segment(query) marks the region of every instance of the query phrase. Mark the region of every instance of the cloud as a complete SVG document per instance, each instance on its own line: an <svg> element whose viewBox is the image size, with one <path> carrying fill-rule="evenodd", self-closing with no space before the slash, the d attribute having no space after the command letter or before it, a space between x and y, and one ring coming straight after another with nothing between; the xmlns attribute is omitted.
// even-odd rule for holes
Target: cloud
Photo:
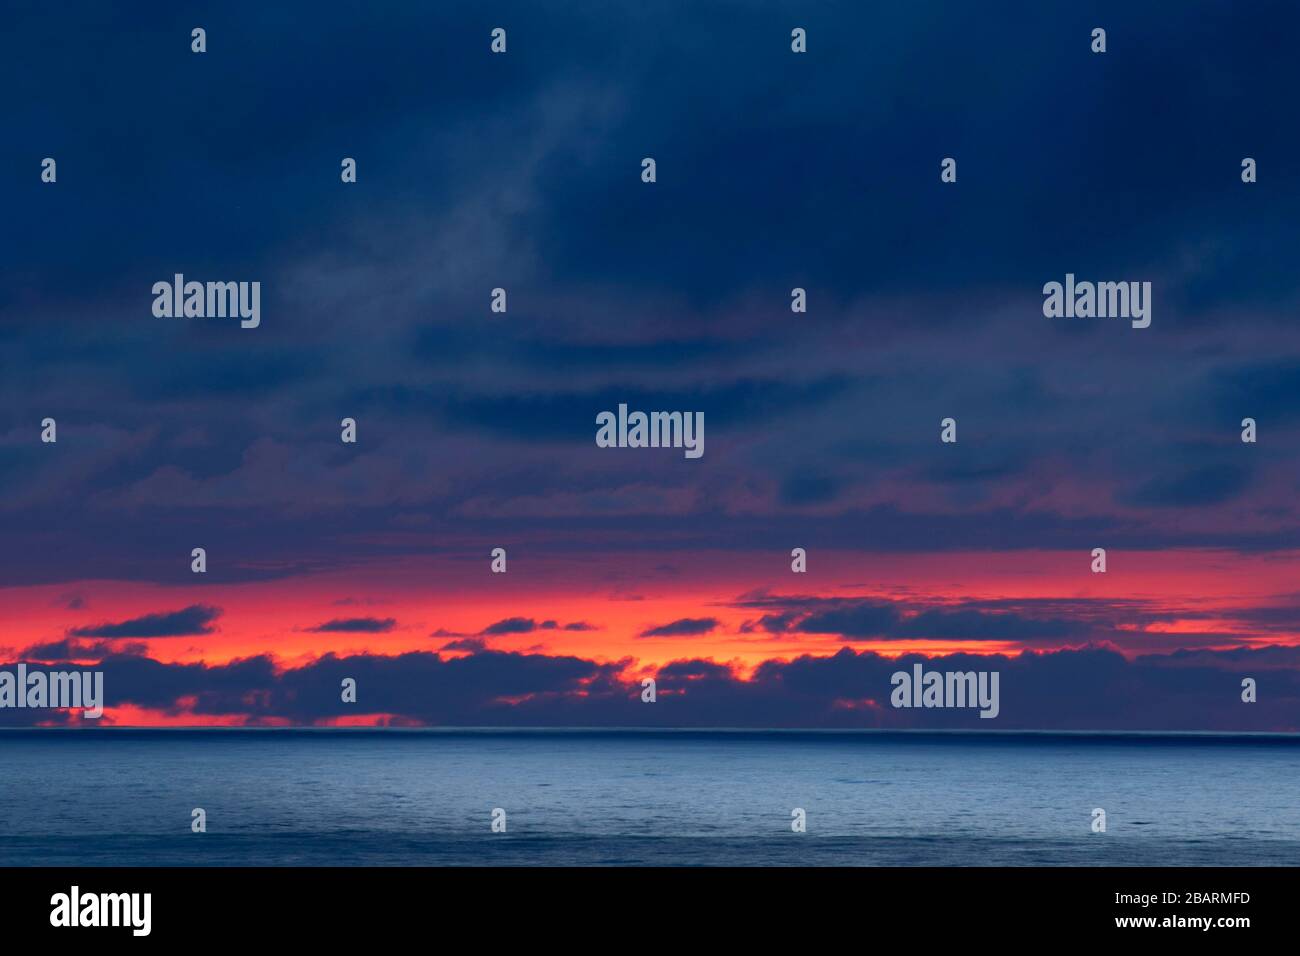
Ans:
<svg viewBox="0 0 1300 956"><path fill-rule="evenodd" d="M790 505L805 505L822 504L833 501L838 491L838 483L827 475L807 474L800 472L789 476L782 482L779 494L782 503Z"/></svg>
<svg viewBox="0 0 1300 956"><path fill-rule="evenodd" d="M858 601L806 615L789 629L806 633L823 634L837 634L850 638L880 637L891 634L900 626L902 618L898 609L892 602Z"/></svg>
<svg viewBox="0 0 1300 956"><path fill-rule="evenodd" d="M382 19L324 4L277 50L281 16L269 4L240 10L243 84L236 90L193 68L153 84L159 49L185 52L174 19L148 17L103 39L114 58L91 98L65 24L25 5L6 21L16 44L6 74L42 77L42 97L5 112L7 139L97 159L59 184L7 191L5 225L26 239L0 258L0 362L6 426L0 429L0 587L50 583L30 621L15 622L34 656L107 654L118 678L163 681L158 706L177 707L184 686L202 711L310 721L326 712L282 699L285 675L261 665L155 670L117 641L214 632L222 622L181 612L89 625L125 611L78 610L64 642L43 627L48 599L104 577L189 589L188 543L209 548L208 589L333 571L344 595L373 567L394 570L382 604L325 609L332 615L395 613L434 561L504 540L540 588L677 597L689 586L642 579L629 567L728 553L737 568L774 568L796 542L814 554L811 579L832 588L837 549L882 567L895 552L929 553L928 577L956 551L1020 555L988 564L953 558L951 582L987 581L987 593L1017 593L1041 551L1165 551L1170 561L1128 580L1128 593L1199 593L1171 548L1292 549L1299 538L1300 276L1289 255L1300 210L1300 177L1269 174L1245 188L1223 143L1249 142L1260 158L1300 155L1300 129L1285 116L1291 68L1273 47L1300 25L1294 5L1250 18L1217 1L1171 29L1158 5L1122 4L1107 14L1113 37L1134 37L1144 56L1090 58L1076 14L1054 4L1021 18L988 17L974 5L937 21L920 5L806 5L817 55L792 57L768 18L703 3L683 31L665 5L525 4L511 16L542 56L485 57L481 44L452 43L430 59L427 37L469 35L475 15L450 4L394 4ZM545 603L498 606L500 580L473 574L466 600L495 617L479 638L438 634L473 665L408 661L432 680L481 678L470 698L375 697L413 720L664 721L720 720L818 725L871 719L879 662L856 655L766 669L752 682L713 662L677 662L661 669L666 691L647 714L617 671L491 656L487 634L529 644L595 626L548 619ZM755 604L741 630L799 643L919 640L1203 644L1222 634L1146 630L1159 611L1103 601L1066 605L860 601ZM151 319L149 285L182 269L196 279L264 279L264 324L253 334L221 321ZM1039 288L1069 269L1088 279L1153 279L1154 327L1041 318ZM702 410L708 427L705 458L594 447L594 413L625 401L634 407ZM1123 699L1119 720L1159 719L1127 698L1158 687L1148 667L1101 658L1062 658L1115 676L1087 686ZM337 183L337 115L355 142L384 145L353 188ZM1296 641L1296 617L1286 608L1235 615L1256 634ZM636 177L634 144L653 143L661 181L648 189ZM383 617L317 625L316 634L384 634ZM858 56L866 36L907 39L908 56ZM1279 721L1268 691L1250 715L1219 709L1207 721ZM510 321L485 323L485 289L509 287ZM689 644L695 618L650 627L642 637ZM1108 125L1055 124L1053 137L1035 135L1065 104ZM940 186L935 160L950 149L961 159L961 186ZM618 630L597 643L603 660L646 646ZM178 220L170 204L191 187L200 156L205 187ZM849 673L829 702L799 682ZM700 36L726 34L701 84ZM40 445L33 422L57 413L61 442ZM1187 668L1265 660L1181 657L1160 666ZM360 417L360 446L337 441L343 414ZM936 424L958 416L960 444L941 445ZM788 291L806 286L810 312L793 318ZM386 689L390 663L353 661ZM1238 422L1258 418L1260 444L1241 445ZM363 335L357 316L383 314L383 335ZM142 182L139 156L170 155ZM1215 708L1224 675L1211 673L1203 689ZM1047 707L1021 711L1024 720L1058 721ZM181 129L150 116L203 116ZM257 208L257 229L230 210Z"/></svg>
<svg viewBox="0 0 1300 956"><path fill-rule="evenodd" d="M203 605L192 605L177 611L148 614L117 623L105 623L69 629L69 635L79 637L117 638L154 638L211 634L214 629L211 625L222 613L222 609Z"/></svg>
<svg viewBox="0 0 1300 956"><path fill-rule="evenodd" d="M114 640L87 641L69 637L61 640L28 646L20 653L24 660L55 661L74 659L88 660L114 655L129 655L142 656L148 653L148 646L145 642Z"/></svg>
<svg viewBox="0 0 1300 956"><path fill-rule="evenodd" d="M334 619L307 629L309 632L320 633L386 633L394 629L397 621L393 618L358 617Z"/></svg>
<svg viewBox="0 0 1300 956"><path fill-rule="evenodd" d="M630 409L660 409L665 398L661 390L629 386L577 392L553 390L543 394L453 393L401 386L386 385L363 390L351 397L351 403L387 415L425 418L434 413L452 429L475 431L518 441L590 441L594 435L594 415L626 403ZM720 384L704 383L686 390L678 388L673 396L674 406L703 413L710 428L759 428L768 426L774 419L821 406L846 393L851 382L845 375L833 374L808 383L749 379Z"/></svg>
<svg viewBox="0 0 1300 956"><path fill-rule="evenodd" d="M481 634L491 636L500 635L529 633L540 630L562 630L575 632L599 630L596 626L582 621L565 624L561 626L557 621L548 619L540 622L528 617L517 616L498 621L484 628Z"/></svg>
<svg viewBox="0 0 1300 956"><path fill-rule="evenodd" d="M1293 423L1300 418L1300 362L1293 357L1268 361L1249 363L1216 371L1211 378L1211 386L1217 409L1225 419L1235 425L1244 417L1255 417L1258 422Z"/></svg>
<svg viewBox="0 0 1300 956"><path fill-rule="evenodd" d="M461 726L580 726L806 728L1254 731L1300 731L1300 678L1296 648L1270 647L1226 651L1201 650L1128 657L1104 647L1008 655L904 655L895 659L847 647L832 655L765 661L746 678L726 664L694 657L671 662L649 672L657 679L658 701L652 706L640 702L642 670L632 660L602 663L571 656L482 650L453 659L429 651L395 655L327 655L298 667L278 668L268 655L218 665L164 663L137 655L112 654L100 660L108 708L130 704L159 713L238 720L251 724L311 725L368 715L415 724ZM937 671L998 671L1001 715L991 722L964 708L896 709L889 704L892 674L916 663ZM59 717L54 712L0 711L0 724L29 723ZM357 704L341 703L338 687L349 676L364 690ZM1261 688L1258 704L1240 700L1242 676L1255 676Z"/></svg>
<svg viewBox="0 0 1300 956"><path fill-rule="evenodd" d="M1082 639L1097 632L1099 624L1093 618L1108 606L1092 607L1090 617L1067 617L1027 613L1023 610L987 609L988 605L998 606L1001 602L965 602L960 604L928 607L906 602L868 599L817 598L767 596L739 602L738 606L776 609L742 625L742 632L833 634L848 640L905 640L926 639L1012 641Z"/></svg>
<svg viewBox="0 0 1300 956"><path fill-rule="evenodd" d="M1221 504L1241 496L1249 485L1251 473L1249 469L1242 465L1227 462L1199 467L1177 474L1152 478L1140 485L1126 500L1138 505L1165 508L1187 508Z"/></svg>
<svg viewBox="0 0 1300 956"><path fill-rule="evenodd" d="M486 635L495 635L527 633L537 630L539 626L536 621L530 618L518 617L513 617L495 622L484 629L482 633Z"/></svg>
<svg viewBox="0 0 1300 956"><path fill-rule="evenodd" d="M481 638L475 637L462 637L450 641L442 645L441 650L448 651L467 651L473 653L477 653L485 651L489 649L486 641Z"/></svg>
<svg viewBox="0 0 1300 956"><path fill-rule="evenodd" d="M711 632L718 627L720 622L714 618L684 618L662 625L643 630L638 636L643 637L668 637L700 635Z"/></svg>

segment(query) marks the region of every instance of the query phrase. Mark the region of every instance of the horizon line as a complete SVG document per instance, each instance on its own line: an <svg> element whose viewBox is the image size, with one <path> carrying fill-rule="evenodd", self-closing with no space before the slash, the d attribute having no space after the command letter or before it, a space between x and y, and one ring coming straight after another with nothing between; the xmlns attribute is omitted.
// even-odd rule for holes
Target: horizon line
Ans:
<svg viewBox="0 0 1300 956"><path fill-rule="evenodd" d="M14 732L29 733L163 732L168 733L346 733L354 734L413 733L576 734L749 734L919 736L929 735L995 737L1017 736L1191 738L1242 738L1300 740L1300 731L1150 730L1108 729L859 728L703 727L656 727L634 726L604 727L569 726L427 726L405 727L377 726L250 726L246 727L139 725L84 726L0 727L0 735Z"/></svg>

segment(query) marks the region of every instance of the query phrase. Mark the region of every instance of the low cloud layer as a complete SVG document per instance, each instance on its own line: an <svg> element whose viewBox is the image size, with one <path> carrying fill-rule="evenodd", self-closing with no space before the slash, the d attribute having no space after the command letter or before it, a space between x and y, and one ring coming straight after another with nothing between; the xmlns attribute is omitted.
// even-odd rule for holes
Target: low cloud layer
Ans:
<svg viewBox="0 0 1300 956"><path fill-rule="evenodd" d="M1225 651L1185 651L1130 659L1106 647L1013 655L883 656L846 647L832 656L767 661L746 678L723 663L687 658L644 672L629 661L602 663L574 656L498 652L467 644L465 656L444 657L434 651L395 655L324 656L304 666L281 669L266 655L221 665L162 663L139 654L112 654L93 664L67 665L103 669L109 724L115 707L143 708L159 718L198 717L216 723L318 725L345 719L437 726L591 726L811 728L966 728L970 729L1300 731L1300 649L1279 647ZM972 709L896 709L890 706L891 674L917 664L943 671L999 671L1002 707L996 720L981 720ZM0 721L10 725L64 721L59 711L0 710ZM339 690L345 677L357 680L357 704L342 704ZM1258 682L1258 704L1241 701L1242 678ZM657 680L657 702L641 702L642 678Z"/></svg>

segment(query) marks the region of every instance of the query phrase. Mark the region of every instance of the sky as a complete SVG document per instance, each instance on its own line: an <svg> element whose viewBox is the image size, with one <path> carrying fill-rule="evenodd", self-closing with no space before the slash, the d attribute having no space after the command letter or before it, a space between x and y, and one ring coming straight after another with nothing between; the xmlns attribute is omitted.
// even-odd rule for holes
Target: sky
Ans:
<svg viewBox="0 0 1300 956"><path fill-rule="evenodd" d="M1192 18L1161 4L564 3L173 4L10 6L0 44L0 660L104 671L105 725L688 726L1300 731L1300 332L1297 328L1300 130L1288 118L1300 71L1288 39L1300 26L1294 5L1205 3ZM892 707L890 674L918 663L931 670L1000 672L1001 713ZM596 447L596 415L618 407L704 412L705 452ZM261 323L154 316L152 285L180 273L193 280L261 282ZM1081 280L1151 282L1151 327L1120 319L1044 317L1043 286L1073 273ZM0 724L90 724L72 711L0 709ZM507 53L490 52L492 28L507 30ZM357 182L340 182L342 158L357 160ZM356 444L339 440L343 417L356 419ZM791 52L792 28L807 30L807 53ZM940 182L943 158L957 159L957 182ZM42 158L57 159L57 182L41 182ZM1257 160L1258 182L1242 183L1242 158ZM507 550L507 573L490 571L492 549ZM492 289L507 289L507 312L490 311ZM791 571L791 549L806 549L807 573ZM1093 28L1107 29L1107 52L1091 52ZM957 420L957 442L939 441L945 417ZM791 312L793 288L806 289L807 313ZM1257 442L1241 441L1243 417L1257 420ZM190 571L194 547L206 549L207 572ZM191 52L191 29L202 26L208 51ZM57 442L40 441L44 418L57 420Z"/></svg>

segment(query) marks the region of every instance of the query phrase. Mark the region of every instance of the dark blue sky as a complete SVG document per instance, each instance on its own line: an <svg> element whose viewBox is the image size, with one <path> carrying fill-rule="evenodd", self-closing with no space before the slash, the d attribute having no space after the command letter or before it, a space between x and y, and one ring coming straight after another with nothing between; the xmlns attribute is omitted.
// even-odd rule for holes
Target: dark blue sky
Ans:
<svg viewBox="0 0 1300 956"><path fill-rule="evenodd" d="M547 555L722 551L787 554L791 545L872 553L1207 548L1283 558L1295 546L1298 521L1300 132L1291 118L1300 75L1295 4L838 3L146 4L20 4L7 8L0 44L0 589L109 580L172 586L191 580L178 555L200 539L216 554L208 580L245 583L435 554L479 557L500 540ZM593 444L595 414L618 404L705 412L706 455L607 453ZM151 286L179 272L191 279L261 281L262 323L154 317ZM1152 323L1043 317L1041 287L1066 276L1152 283ZM59 420L58 449L37 441L44 416ZM339 444L341 417L358 419L359 446ZM958 446L936 441L944 416L959 420ZM507 28L508 54L489 53L489 31ZM1259 444L1239 442L1244 416L1258 419ZM490 290L508 289L508 314L489 312ZM790 313L792 287L807 288L809 313ZM357 158L358 183L339 182L341 158ZM790 53L792 27L808 30L808 54ZM940 183L939 162L957 159L958 183ZM189 598L132 613L167 614L196 603ZM45 156L58 160L57 184L39 181ZM206 28L208 53L190 53L194 26ZM1245 156L1258 160L1258 183L1240 181ZM644 156L657 159L657 183L640 182ZM1107 29L1107 53L1089 51L1096 26ZM1290 615L1295 594L1266 603Z"/></svg>
<svg viewBox="0 0 1300 956"><path fill-rule="evenodd" d="M1049 456L1095 490L1079 507L1126 525L1149 542L1276 544L1278 526L1294 527L1293 480L1265 489L1258 460L1285 474L1300 406L1295 333L1298 132L1286 117L1299 72L1286 40L1300 16L1290 4L1205 4L1190 18L1165 5L918 4L878 11L851 4L523 4L267 9L256 3L107 12L101 6L20 7L5 33L4 255L0 261L0 358L6 371L0 477L7 500L44 524L96 500L179 510L283 510L258 475L222 488L261 439L306 462L321 499L346 497L370 527L409 504L452 514L468 495L608 490L610 474L592 475L591 418L620 398L706 411L713 459L705 512L755 480L765 515L899 505L924 517L937 505L872 499L871 487L897 478L976 521L1000 488L1031 481ZM262 281L264 326L155 320L148 288L177 271L198 278ZM1041 318L1041 284L1064 275L1153 282L1153 328ZM343 413L358 416L372 457L347 469L328 440ZM45 414L83 441L52 465L26 437ZM958 415L973 447L959 465L942 459L931 434L944 414ZM1245 414L1259 418L1268 445L1247 464L1227 440ZM1043 511L1009 546L1070 541L1070 531ZM198 482L194 488L149 483L170 462ZM1186 505L1222 515L1198 528L1167 514ZM508 319L487 313L489 289L509 289ZM508 55L489 55L488 30L508 27ZM789 289L808 288L810 313L790 314ZM809 30L809 54L790 54L789 28ZM358 158L359 183L339 184L341 157ZM649 479L672 486L682 471L652 462ZM958 158L958 184L938 183L942 157ZM1240 183L1241 157L1259 160L1260 182ZM190 53L189 29L207 28L209 53ZM59 160L56 186L38 181L43 156ZM639 161L655 156L660 182L641 184ZM1089 52L1092 26L1108 29L1108 53ZM561 468L539 445L576 445ZM970 542L961 520L933 542ZM614 470L644 475L647 462L623 458Z"/></svg>

